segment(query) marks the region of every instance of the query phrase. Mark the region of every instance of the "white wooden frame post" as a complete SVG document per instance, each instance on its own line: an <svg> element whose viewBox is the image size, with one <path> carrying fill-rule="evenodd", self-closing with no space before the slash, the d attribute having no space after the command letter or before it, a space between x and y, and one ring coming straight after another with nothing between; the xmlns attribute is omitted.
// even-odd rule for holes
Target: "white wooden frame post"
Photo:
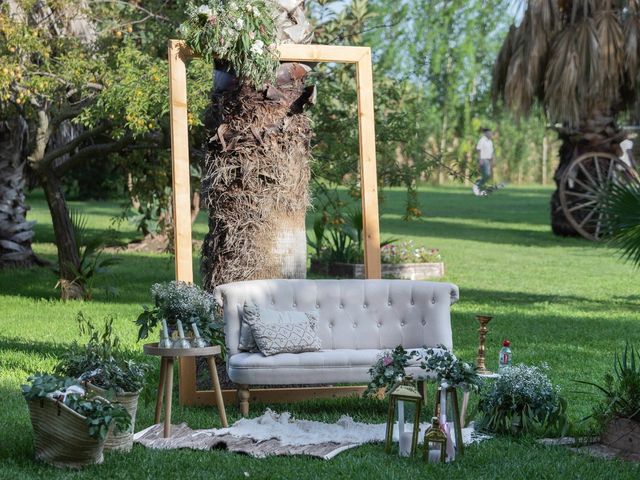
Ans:
<svg viewBox="0 0 640 480"><path fill-rule="evenodd" d="M279 46L280 61L351 63L356 65L358 119L359 129L359 163L363 219L365 277L371 279L381 279L380 241L376 161L372 63L370 47L286 44ZM174 230L174 244L176 280L193 283L193 258L192 249L190 172L189 155L186 63L195 56L183 41L170 40L168 44L169 65L170 118ZM259 390L252 392L252 399L260 398L271 402L325 396L342 396L362 391L362 387L331 387L325 388ZM180 403L184 405L216 403L214 392L196 390L195 363L193 358L186 359L180 361ZM235 398L235 390L223 392L226 402Z"/></svg>

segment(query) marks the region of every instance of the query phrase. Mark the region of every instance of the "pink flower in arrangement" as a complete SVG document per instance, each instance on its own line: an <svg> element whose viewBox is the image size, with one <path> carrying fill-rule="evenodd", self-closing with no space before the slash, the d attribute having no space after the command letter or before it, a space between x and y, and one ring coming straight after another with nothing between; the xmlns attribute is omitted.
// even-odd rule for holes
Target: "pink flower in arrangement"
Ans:
<svg viewBox="0 0 640 480"><path fill-rule="evenodd" d="M383 366L387 367L393 363L393 359L391 357L387 356L386 356L382 358L383 362Z"/></svg>
<svg viewBox="0 0 640 480"><path fill-rule="evenodd" d="M208 20L209 24L214 25L215 25L217 21L217 17L215 15L211 15Z"/></svg>

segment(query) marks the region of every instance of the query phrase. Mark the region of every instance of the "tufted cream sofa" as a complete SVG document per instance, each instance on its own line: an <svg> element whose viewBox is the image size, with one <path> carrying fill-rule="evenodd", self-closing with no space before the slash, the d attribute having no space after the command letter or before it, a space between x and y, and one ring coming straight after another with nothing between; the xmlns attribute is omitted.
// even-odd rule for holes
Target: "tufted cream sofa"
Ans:
<svg viewBox="0 0 640 480"><path fill-rule="evenodd" d="M442 344L452 349L450 306L459 299L458 286L447 283L401 280L253 280L222 285L215 289L214 295L222 307L228 353L227 370L231 380L240 385L239 394L242 413L248 414L249 386L254 385L328 384L368 382L368 370L382 351L401 345L409 350ZM319 318L317 332L322 341L322 351L293 354L280 354L267 357L260 353L241 352L238 348L242 310L245 301L263 307L278 310L316 311ZM416 364L408 369L416 377L424 377L424 371Z"/></svg>

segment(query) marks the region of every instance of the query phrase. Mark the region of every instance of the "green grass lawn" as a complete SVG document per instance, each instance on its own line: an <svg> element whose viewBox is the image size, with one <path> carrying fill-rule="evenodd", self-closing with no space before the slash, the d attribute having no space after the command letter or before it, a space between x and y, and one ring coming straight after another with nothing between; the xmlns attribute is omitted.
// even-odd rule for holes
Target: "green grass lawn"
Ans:
<svg viewBox="0 0 640 480"><path fill-rule="evenodd" d="M402 220L404 192L389 189L381 209L382 237L409 238L427 246L441 248L446 264L446 280L460 285L461 300L453 309L454 343L457 355L473 361L477 344L476 312L494 315L488 339L489 368L495 368L501 339L511 339L515 362L548 363L552 380L560 385L569 403L569 414L575 422L588 415L596 397L582 392L573 379L599 380L612 365L613 354L628 340L640 345L639 273L618 259L614 250L578 239L555 238L550 232L548 221L549 188L508 188L484 199L472 196L468 187L422 188L419 195L425 219L407 223ZM117 286L119 294L111 299L99 288L92 302L59 302L54 277L47 269L0 272L0 392L4 401L0 410L0 478L266 478L488 478L640 478L639 466L584 457L563 449L542 447L529 440L494 439L468 449L464 458L448 466L425 466L419 461L384 455L382 445L370 445L348 451L329 461L282 457L259 460L225 452L151 451L136 445L130 454L109 454L103 465L76 472L62 472L33 462L32 433L26 407L18 388L30 373L50 369L77 333L74 317L79 310L97 320L110 313L116 318L117 330L131 355L142 359L133 323L142 303L149 302L148 289L152 283L173 278L173 264L170 255L126 253L109 277L101 279L98 286ZM300 417L333 421L346 412L359 421L384 422L385 405L380 402L351 399L271 406L277 410L288 410ZM49 260L55 260L52 229L43 197L36 192L30 200L33 207L30 218L37 219L35 251ZM111 218L119 212L116 202L80 202L73 205L88 216L90 229L100 234L111 226ZM173 419L200 428L219 425L213 408L183 408L176 405ZM141 429L152 423L153 405L151 401L141 404L136 425ZM120 224L118 236L124 240L135 237L130 225ZM196 239L205 235L206 219L199 218L195 228ZM237 407L226 406L231 422L239 418ZM252 404L252 414L260 414L266 405ZM150 385L157 379L158 367L149 376ZM578 423L578 429L586 433L589 424Z"/></svg>

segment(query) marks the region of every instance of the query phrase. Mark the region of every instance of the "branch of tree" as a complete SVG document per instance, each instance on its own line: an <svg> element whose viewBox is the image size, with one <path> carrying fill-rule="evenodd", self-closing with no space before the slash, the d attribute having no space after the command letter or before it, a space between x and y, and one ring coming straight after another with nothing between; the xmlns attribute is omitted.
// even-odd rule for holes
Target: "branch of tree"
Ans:
<svg viewBox="0 0 640 480"><path fill-rule="evenodd" d="M88 160L103 157L122 150L131 144L134 140L133 136L129 135L125 135L124 137L112 142L91 145L81 149L76 153L56 165L55 174L60 177L64 175L69 170L81 163Z"/></svg>
<svg viewBox="0 0 640 480"><path fill-rule="evenodd" d="M92 139L107 130L108 126L107 124L103 124L90 130L87 130L81 133L68 143L56 149L50 151L46 153L43 159L43 165L47 166L51 165L57 159L67 154L70 154L88 140ZM56 170L58 166L54 166L54 170Z"/></svg>
<svg viewBox="0 0 640 480"><path fill-rule="evenodd" d="M58 128L59 125L66 120L68 120L75 117L81 113L81 111L94 101L97 97L93 95L83 99L60 110L59 114L52 119L50 123L50 130L52 131Z"/></svg>

